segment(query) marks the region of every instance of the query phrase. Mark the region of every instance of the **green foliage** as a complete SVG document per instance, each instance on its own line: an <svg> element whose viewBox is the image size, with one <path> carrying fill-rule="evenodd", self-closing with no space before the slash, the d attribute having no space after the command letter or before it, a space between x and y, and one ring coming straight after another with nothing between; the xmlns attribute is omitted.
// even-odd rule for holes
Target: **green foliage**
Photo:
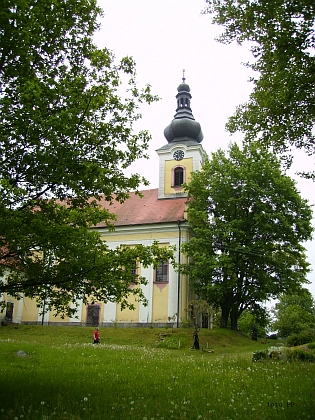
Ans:
<svg viewBox="0 0 315 420"><path fill-rule="evenodd" d="M269 359L276 360L280 360L285 358L286 347L282 346L270 346L272 347L268 347L268 353Z"/></svg>
<svg viewBox="0 0 315 420"><path fill-rule="evenodd" d="M278 360L282 358L283 356L281 351L273 350L275 351L272 351L269 355L270 358L274 360Z"/></svg>
<svg viewBox="0 0 315 420"><path fill-rule="evenodd" d="M253 351L252 357L252 361L254 362L258 362L256 361L267 359L268 355L268 350L258 350L254 352Z"/></svg>
<svg viewBox="0 0 315 420"><path fill-rule="evenodd" d="M315 350L315 342L312 342L308 344L307 347L312 350Z"/></svg>
<svg viewBox="0 0 315 420"><path fill-rule="evenodd" d="M291 305L282 311L278 313L278 319L273 323L274 329L278 330L280 337L286 337L293 333L297 334L302 330L308 327L314 327L314 317L299 306L297 305Z"/></svg>
<svg viewBox="0 0 315 420"><path fill-rule="evenodd" d="M302 199L292 179L284 174L275 155L267 152L256 144L246 145L241 149L235 144L231 144L227 153L221 150L212 154L211 159L206 159L202 171L193 173L189 185L185 186L188 196L188 218L195 234L188 243L183 244L182 250L189 258L190 264L180 266L181 270L189 274L196 294L215 308L221 308L221 326L226 327L230 317L232 329L236 329L239 316L247 309L259 319L264 301L287 291L298 289L302 284L308 282L305 278L309 266L302 243L311 237L312 229L311 223L312 211L306 200Z"/></svg>
<svg viewBox="0 0 315 420"><path fill-rule="evenodd" d="M131 278L126 269L136 260L147 266L161 259L168 260L170 253L155 246L148 248L139 246L132 249L109 249L92 227L102 223L110 228L115 216L101 206L100 199L110 202L127 200L129 190L137 190L143 179L136 173L126 178L124 170L137 159L145 156L150 138L147 132L133 132L134 123L141 117L139 110L142 103L150 103L158 99L151 94L149 85L140 90L136 83L135 62L128 56L116 62L113 53L107 49L100 50L93 44L93 36L98 28L101 11L95 0L44 1L24 0L5 0L1 3L0 18L0 116L0 277L4 276L0 283L0 293L6 292L18 298L21 294L46 302L46 308L69 314L74 312L67 306L88 295L92 300L121 302L123 307L128 305L126 298L130 292L129 285L131 281L137 284L143 283L145 279ZM131 293L139 294L139 288L134 288Z"/></svg>
<svg viewBox="0 0 315 420"><path fill-rule="evenodd" d="M315 338L315 335L314 330L310 329L304 329L297 333L292 333L287 339L287 346L293 347L296 346L312 342Z"/></svg>
<svg viewBox="0 0 315 420"><path fill-rule="evenodd" d="M315 352L308 346L304 346L297 348L275 347L271 347L267 349L263 350L258 350L252 353L252 361L256 362L260 360L282 360L289 361L296 360L307 361L311 361L311 362L315 361Z"/></svg>
<svg viewBox="0 0 315 420"><path fill-rule="evenodd" d="M266 309L262 307L262 310L255 313L252 313L248 310L243 311L238 320L238 330L247 335L251 335L252 333L253 326L256 325L258 332L258 337L266 337L268 328L271 322L270 316Z"/></svg>
<svg viewBox="0 0 315 420"><path fill-rule="evenodd" d="M212 14L214 22L224 27L224 32L220 38L220 42L229 43L235 40L240 44L249 40L254 62L246 64L256 72L252 80L254 84L254 89L247 103L238 107L235 115L231 118L227 126L231 132L238 130L244 132L247 141L256 141L272 146L274 150L290 152L292 146L304 150L308 156L315 154L315 142L314 131L315 117L314 94L313 89L315 82L315 39L314 34L315 12L314 2L310 0L293 1L281 0L270 2L263 0L206 0L208 6L205 12ZM311 172L305 175L314 179L315 173Z"/></svg>
<svg viewBox="0 0 315 420"><path fill-rule="evenodd" d="M313 297L311 293L308 289L302 288L294 293L290 293L284 294L279 297L279 302L275 305L275 309L276 313L285 309L290 306L295 305L300 307L307 312L315 315L315 302Z"/></svg>
<svg viewBox="0 0 315 420"><path fill-rule="evenodd" d="M299 334L302 330L315 328L315 309L314 300L310 292L306 289L302 288L301 290L295 293L291 293L280 296L279 302L275 306L273 312L276 318L273 324L273 329L278 331L280 336L286 337L292 334Z"/></svg>
<svg viewBox="0 0 315 420"><path fill-rule="evenodd" d="M286 355L286 359L290 361L298 360L311 362L315 362L315 353L313 352L308 351L304 349L299 348L297 349L291 349L287 350Z"/></svg>

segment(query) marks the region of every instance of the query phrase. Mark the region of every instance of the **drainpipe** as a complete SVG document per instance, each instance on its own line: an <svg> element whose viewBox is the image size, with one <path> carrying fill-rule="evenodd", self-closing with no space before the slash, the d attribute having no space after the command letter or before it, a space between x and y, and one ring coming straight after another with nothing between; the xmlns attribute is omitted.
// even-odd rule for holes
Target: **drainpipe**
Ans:
<svg viewBox="0 0 315 420"><path fill-rule="evenodd" d="M180 279L181 279L180 275L180 271L178 271L178 287L177 306L177 328L179 328L179 324L180 308ZM181 235L180 220L178 220L178 228L179 232L178 243L178 264L180 264L181 260L180 248L181 246Z"/></svg>

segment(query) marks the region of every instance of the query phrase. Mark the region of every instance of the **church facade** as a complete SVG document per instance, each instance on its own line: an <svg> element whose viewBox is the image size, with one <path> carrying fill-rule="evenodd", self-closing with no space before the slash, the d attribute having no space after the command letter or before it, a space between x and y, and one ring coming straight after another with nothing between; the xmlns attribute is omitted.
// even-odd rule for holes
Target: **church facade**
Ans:
<svg viewBox="0 0 315 420"><path fill-rule="evenodd" d="M200 125L194 118L190 104L191 99L190 88L184 79L178 87L176 97L177 105L175 117L163 132L167 142L156 151L159 157L159 183L158 188L141 191L143 198L131 192L130 198L121 204L116 202L110 207L110 211L116 215L115 228L112 232L103 224L94 227L111 249L121 245L132 246L137 244L150 245L156 240L163 247L176 246L177 262L186 262L180 252L180 244L189 241L191 231L186 216L186 196L182 188L183 183L189 182L190 174L202 168L204 152L201 144L203 137ZM44 316L34 301L25 297L19 300L4 296L7 303L6 309L0 315L0 320L19 323L25 323L79 325L91 325L108 326L112 325L131 326L164 326L170 324L179 326L189 318L188 305L191 298L191 293L187 276L177 273L170 263L162 263L157 270L136 266L137 274L147 279L147 284L141 287L148 301L147 307L131 299L135 306L135 310L121 309L119 304L98 302L88 305L78 302L77 318L67 318L63 319L54 313L48 311ZM100 204L105 207L110 206L105 200Z"/></svg>

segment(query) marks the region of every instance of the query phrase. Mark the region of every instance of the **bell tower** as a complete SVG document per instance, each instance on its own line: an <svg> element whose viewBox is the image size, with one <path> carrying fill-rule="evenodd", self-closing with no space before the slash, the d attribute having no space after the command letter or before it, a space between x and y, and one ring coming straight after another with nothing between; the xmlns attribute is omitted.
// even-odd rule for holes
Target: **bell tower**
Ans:
<svg viewBox="0 0 315 420"><path fill-rule="evenodd" d="M188 183L192 172L202 168L204 152L201 143L203 139L203 135L200 124L195 120L190 106L191 98L190 89L189 85L185 83L185 74L183 69L183 74L182 83L178 86L176 98L177 102L177 108L174 118L164 131L164 135L168 143L155 151L159 156L159 187L158 198L161 199L183 197L187 195L182 188L182 183Z"/></svg>

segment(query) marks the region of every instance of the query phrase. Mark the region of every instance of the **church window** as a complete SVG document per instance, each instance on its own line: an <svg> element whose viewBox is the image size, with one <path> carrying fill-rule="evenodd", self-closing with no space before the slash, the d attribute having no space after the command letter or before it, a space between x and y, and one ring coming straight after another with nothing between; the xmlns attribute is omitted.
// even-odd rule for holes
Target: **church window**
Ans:
<svg viewBox="0 0 315 420"><path fill-rule="evenodd" d="M161 261L158 266L155 272L155 282L160 283L164 283L168 282L168 262Z"/></svg>
<svg viewBox="0 0 315 420"><path fill-rule="evenodd" d="M176 167L173 172L173 186L176 187L180 187L184 182L184 168L182 167Z"/></svg>
<svg viewBox="0 0 315 420"><path fill-rule="evenodd" d="M136 280L138 277L138 265L137 260L134 260L132 264L132 266L130 270L130 273L132 277L132 279ZM132 284L134 284L137 282L135 281L131 281Z"/></svg>

